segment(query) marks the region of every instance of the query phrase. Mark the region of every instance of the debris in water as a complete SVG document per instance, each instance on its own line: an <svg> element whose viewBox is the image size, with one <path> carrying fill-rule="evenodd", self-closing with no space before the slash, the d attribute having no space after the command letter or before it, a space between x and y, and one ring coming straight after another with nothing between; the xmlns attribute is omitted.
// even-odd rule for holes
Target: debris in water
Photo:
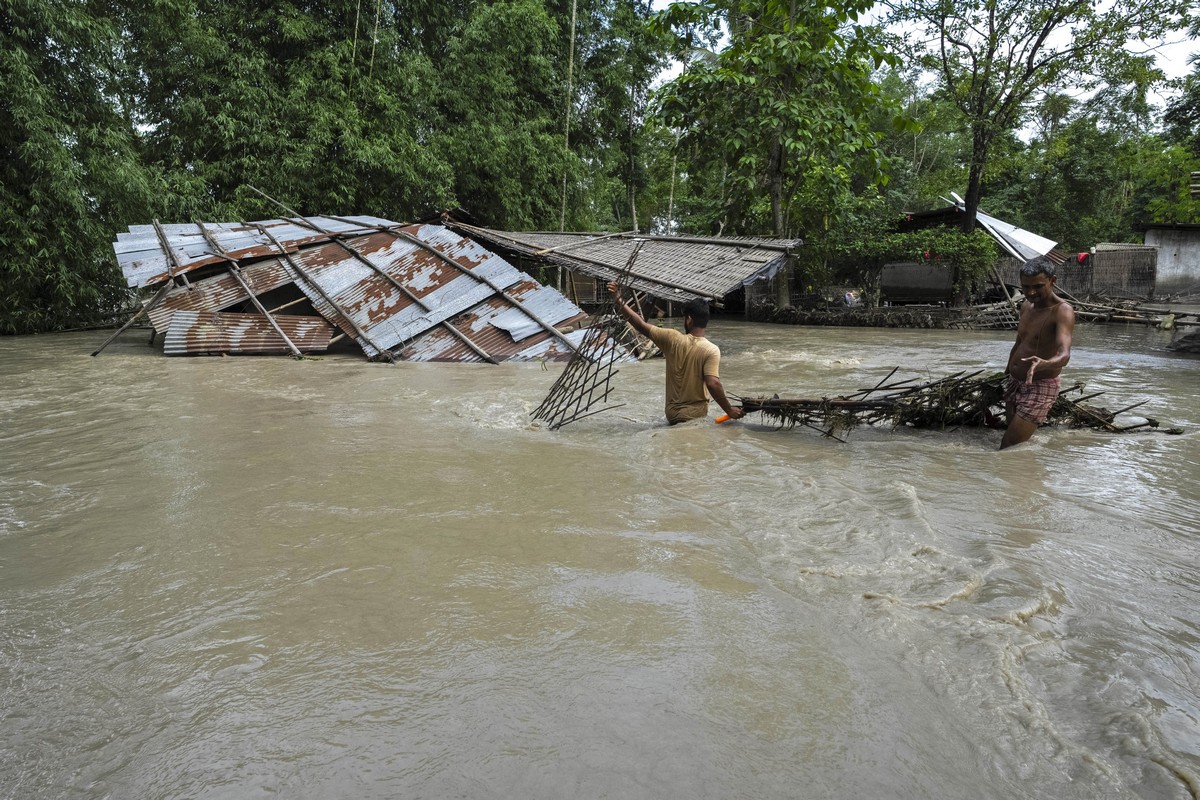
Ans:
<svg viewBox="0 0 1200 800"><path fill-rule="evenodd" d="M744 397L732 396L748 414L758 412L784 429L799 425L817 430L827 437L843 440L842 435L858 425L883 425L947 431L961 427L988 426L997 417L993 410L1004 405L1004 373L962 372L920 384L914 378L888 383L899 368L895 368L873 388L834 398L805 399L774 396ZM1083 385L1077 384L1061 391L1044 424L1093 429L1113 433L1153 430L1161 433L1181 434L1181 428L1162 428L1157 420L1150 418L1128 424L1120 424L1116 417L1143 405L1144 401L1113 411L1084 402L1099 396L1100 392L1073 399L1066 397L1068 393L1083 392Z"/></svg>

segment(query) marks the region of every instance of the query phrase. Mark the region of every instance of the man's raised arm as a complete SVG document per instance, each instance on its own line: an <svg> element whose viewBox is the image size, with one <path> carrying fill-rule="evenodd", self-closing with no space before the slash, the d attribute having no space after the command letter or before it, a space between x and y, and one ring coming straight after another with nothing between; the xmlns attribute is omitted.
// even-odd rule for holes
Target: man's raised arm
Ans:
<svg viewBox="0 0 1200 800"><path fill-rule="evenodd" d="M621 296L620 287L614 282L609 282L607 286L608 290L612 296L615 308L633 327L639 334L649 338L652 328L638 313L627 304Z"/></svg>

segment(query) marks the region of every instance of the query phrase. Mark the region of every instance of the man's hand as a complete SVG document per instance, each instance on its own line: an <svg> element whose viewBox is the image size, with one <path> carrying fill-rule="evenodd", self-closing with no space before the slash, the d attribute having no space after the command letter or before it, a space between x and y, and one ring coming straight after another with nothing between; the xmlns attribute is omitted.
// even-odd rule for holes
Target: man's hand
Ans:
<svg viewBox="0 0 1200 800"><path fill-rule="evenodd" d="M1024 362L1031 362L1024 383L1027 385L1032 384L1037 366L1041 363L1045 363L1046 360L1036 356L1031 356L1021 359Z"/></svg>
<svg viewBox="0 0 1200 800"><path fill-rule="evenodd" d="M611 281L607 284L607 288L616 303L621 301L620 288L615 281Z"/></svg>
<svg viewBox="0 0 1200 800"><path fill-rule="evenodd" d="M729 419L739 419L745 416L745 410L740 407L731 407L728 413Z"/></svg>

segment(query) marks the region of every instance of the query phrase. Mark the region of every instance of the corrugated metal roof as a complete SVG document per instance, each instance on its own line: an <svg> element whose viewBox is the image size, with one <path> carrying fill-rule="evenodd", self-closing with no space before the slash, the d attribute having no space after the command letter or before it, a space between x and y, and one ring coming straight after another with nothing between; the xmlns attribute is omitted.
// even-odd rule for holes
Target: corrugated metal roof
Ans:
<svg viewBox="0 0 1200 800"><path fill-rule="evenodd" d="M629 269L627 286L667 300L685 300L698 297L719 299L742 286L772 277L803 242L798 239L672 237L638 235L633 233L609 234L498 231L451 221L447 223L452 229L497 248L507 250L604 280L617 280ZM642 246L633 264L628 264L639 242Z"/></svg>
<svg viewBox="0 0 1200 800"><path fill-rule="evenodd" d="M144 287L162 283L174 275L186 274L206 265L223 262L228 259L243 260L278 254L279 250L256 226L264 226L290 252L305 244L327 240L338 234L367 231L374 227L398 224L377 217L367 216L333 218L317 216L300 220L277 219L251 223L205 223L167 224L159 226L166 238L178 267L173 264L168 254L162 247L155 225L133 225L127 232L119 233L113 246L120 266L129 286ZM206 232L218 243L224 254L215 251L205 236Z"/></svg>
<svg viewBox="0 0 1200 800"><path fill-rule="evenodd" d="M173 313L180 310L203 311L217 311L229 308L248 299L244 290L231 273L226 272L194 282L188 287L176 287L156 306L147 313L155 330L164 331L169 328ZM277 258L246 265L240 273L256 296L292 283L292 277L283 264Z"/></svg>
<svg viewBox="0 0 1200 800"><path fill-rule="evenodd" d="M1023 260L1028 260L1046 255L1054 249L1057 243L1048 239L991 216L981 211L977 211L977 222L1010 254Z"/></svg>
<svg viewBox="0 0 1200 800"><path fill-rule="evenodd" d="M977 210L976 219L978 226L991 236L1008 255L1023 260L1044 256L1061 265L1067 256L1057 248L1055 242ZM897 230L904 232L919 230L939 225L946 226L959 226L965 210L965 204L956 197L950 206L929 211L907 213L897 226Z"/></svg>
<svg viewBox="0 0 1200 800"><path fill-rule="evenodd" d="M287 354L291 350L264 316L256 314L227 313L181 310L174 313L164 338L164 353L168 355L191 355L221 353L261 354ZM273 315L273 319L301 352L322 352L328 348L332 332L331 326L319 317L286 315Z"/></svg>
<svg viewBox="0 0 1200 800"><path fill-rule="evenodd" d="M448 324L496 361L566 360L573 352L558 339L498 295L495 295L456 317ZM561 328L579 327L588 319L587 315L554 290L524 276L522 280L508 289L510 294L521 301L523 307ZM398 355L405 360L420 361L483 361L445 327L433 328L398 351ZM577 348L580 341L577 337L570 339Z"/></svg>
<svg viewBox="0 0 1200 800"><path fill-rule="evenodd" d="M294 280L320 313L357 339L369 357L401 346L456 315L477 305L527 277L496 255L438 225L407 226L398 233L379 233L305 247L294 257ZM561 316L579 313L579 309L555 291L564 305Z"/></svg>
<svg viewBox="0 0 1200 800"><path fill-rule="evenodd" d="M228 352L245 352L244 338L270 329L269 339L287 347L270 325L271 310L261 306L259 314L230 314L266 293L292 284L321 316L306 318L335 326L358 343L368 356L392 359L486 361L569 358L578 345L567 331L584 321L586 314L558 291L542 285L478 243L439 225L406 225L372 217L309 217L246 223L135 226L113 246L130 285L162 285L170 288L147 313L156 330L168 332L173 353L212 352L231 342ZM178 285L183 272L193 277ZM244 326L256 319L253 330Z"/></svg>

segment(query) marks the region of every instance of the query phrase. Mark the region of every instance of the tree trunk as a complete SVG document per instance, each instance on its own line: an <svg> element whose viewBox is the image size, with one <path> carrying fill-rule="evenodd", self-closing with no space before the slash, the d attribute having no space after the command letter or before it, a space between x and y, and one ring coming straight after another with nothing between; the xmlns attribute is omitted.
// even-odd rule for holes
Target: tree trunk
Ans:
<svg viewBox="0 0 1200 800"><path fill-rule="evenodd" d="M776 238L785 238L785 224L783 208L783 188L784 156L783 147L779 132L777 130L770 143L768 166L768 175L772 220L773 233Z"/></svg>
<svg viewBox="0 0 1200 800"><path fill-rule="evenodd" d="M976 226L976 220L981 198L982 183L987 156L991 138L981 127L975 127L972 138L972 148L968 183L965 199L965 211L961 224L961 230L965 233L972 233Z"/></svg>

